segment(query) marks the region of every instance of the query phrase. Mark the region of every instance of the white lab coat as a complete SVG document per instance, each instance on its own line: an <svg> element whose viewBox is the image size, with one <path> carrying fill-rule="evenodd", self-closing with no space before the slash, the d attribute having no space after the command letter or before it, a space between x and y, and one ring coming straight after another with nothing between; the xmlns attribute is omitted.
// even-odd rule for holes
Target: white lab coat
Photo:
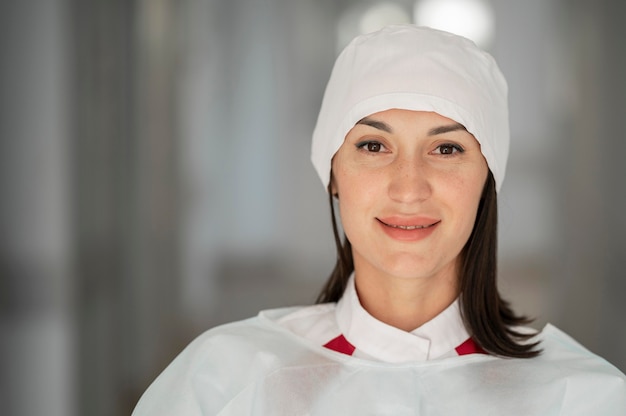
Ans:
<svg viewBox="0 0 626 416"><path fill-rule="evenodd" d="M289 331L277 323L283 317L294 312L292 307L261 312L257 317L215 328L206 332L190 344L154 382L140 400L132 415L139 416L175 415L179 416L206 415L234 416L249 415L392 415L396 416L409 415L437 416L448 415L522 415L526 416L581 415L626 416L626 377L608 362L590 352L555 327L548 324L538 335L544 352L534 359L515 359L476 354L409 363L392 364L362 359L329 350Z"/></svg>

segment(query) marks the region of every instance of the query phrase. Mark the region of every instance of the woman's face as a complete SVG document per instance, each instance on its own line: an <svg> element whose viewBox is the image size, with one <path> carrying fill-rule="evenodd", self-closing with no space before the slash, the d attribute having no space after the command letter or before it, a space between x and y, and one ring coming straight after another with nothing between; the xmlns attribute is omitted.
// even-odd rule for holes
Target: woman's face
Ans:
<svg viewBox="0 0 626 416"><path fill-rule="evenodd" d="M365 273L410 278L428 278L457 279L457 259L472 231L483 187L487 178L488 168L476 139L461 125L436 113L393 109L373 114L360 121L350 130L332 162L332 191L338 195L340 215L344 231L352 245L356 274Z"/></svg>

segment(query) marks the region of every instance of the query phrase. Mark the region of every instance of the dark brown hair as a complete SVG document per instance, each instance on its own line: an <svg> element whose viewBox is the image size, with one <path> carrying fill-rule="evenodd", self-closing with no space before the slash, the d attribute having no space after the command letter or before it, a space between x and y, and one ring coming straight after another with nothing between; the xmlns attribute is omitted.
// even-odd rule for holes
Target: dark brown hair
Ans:
<svg viewBox="0 0 626 416"><path fill-rule="evenodd" d="M525 342L535 334L518 332L514 327L531 323L528 318L515 314L507 301L503 300L497 289L497 197L493 175L489 172L478 208L476 219L472 232L461 253L461 268L459 280L461 314L466 328L475 342L488 352L500 356L518 358L529 358L537 356L540 352L537 348L538 342L533 343ZM336 302L341 298L351 274L354 270L351 244L345 236L342 244L335 215L333 196L329 188L332 224L337 251L337 260L334 268L317 299L317 303Z"/></svg>

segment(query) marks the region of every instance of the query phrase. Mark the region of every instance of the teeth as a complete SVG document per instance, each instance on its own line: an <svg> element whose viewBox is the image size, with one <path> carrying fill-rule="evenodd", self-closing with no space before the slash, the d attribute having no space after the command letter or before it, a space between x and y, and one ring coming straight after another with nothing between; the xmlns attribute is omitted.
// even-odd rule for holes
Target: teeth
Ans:
<svg viewBox="0 0 626 416"><path fill-rule="evenodd" d="M412 230L426 228L430 225L418 226L420 225L412 226L394 225L389 225L393 228L398 228L406 230Z"/></svg>

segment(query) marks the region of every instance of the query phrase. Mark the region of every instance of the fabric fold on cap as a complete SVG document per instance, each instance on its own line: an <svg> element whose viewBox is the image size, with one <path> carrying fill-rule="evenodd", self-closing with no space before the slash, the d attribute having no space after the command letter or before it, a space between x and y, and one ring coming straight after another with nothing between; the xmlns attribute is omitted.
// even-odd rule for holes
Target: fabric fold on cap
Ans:
<svg viewBox="0 0 626 416"><path fill-rule="evenodd" d="M397 25L355 38L340 54L331 73L313 135L311 159L324 187L329 184L332 158L342 144L347 133L362 118L377 112L395 108L419 111L432 111L462 124L477 140L496 182L496 190L500 190L504 178L509 147L509 129L506 81L493 58L468 39L438 30L410 25Z"/></svg>

